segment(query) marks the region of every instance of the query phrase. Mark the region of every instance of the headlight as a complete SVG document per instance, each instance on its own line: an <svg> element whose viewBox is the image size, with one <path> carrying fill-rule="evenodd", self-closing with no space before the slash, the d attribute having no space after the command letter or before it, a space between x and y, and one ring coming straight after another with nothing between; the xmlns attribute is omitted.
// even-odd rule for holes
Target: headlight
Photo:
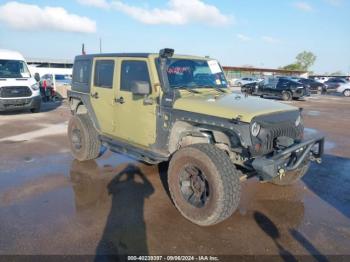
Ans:
<svg viewBox="0 0 350 262"><path fill-rule="evenodd" d="M260 124L259 124L255 122L251 125L251 134L255 137L257 137L259 133L261 128Z"/></svg>
<svg viewBox="0 0 350 262"><path fill-rule="evenodd" d="M297 127L301 124L302 120L301 115L299 115L295 122L295 126Z"/></svg>
<svg viewBox="0 0 350 262"><path fill-rule="evenodd" d="M39 84L37 83L34 84L30 87L34 90L38 90L39 88Z"/></svg>

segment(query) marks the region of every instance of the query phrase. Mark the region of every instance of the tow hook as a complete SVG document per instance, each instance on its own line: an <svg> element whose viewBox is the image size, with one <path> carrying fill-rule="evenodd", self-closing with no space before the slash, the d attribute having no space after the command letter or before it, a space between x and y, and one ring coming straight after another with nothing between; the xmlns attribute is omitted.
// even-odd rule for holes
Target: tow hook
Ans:
<svg viewBox="0 0 350 262"><path fill-rule="evenodd" d="M311 156L310 159L310 161L315 162L318 164L321 164L322 163L322 159L320 158L316 158L313 156Z"/></svg>
<svg viewBox="0 0 350 262"><path fill-rule="evenodd" d="M281 168L281 170L280 168L278 172L280 179L281 181L284 175L285 177L285 170Z"/></svg>

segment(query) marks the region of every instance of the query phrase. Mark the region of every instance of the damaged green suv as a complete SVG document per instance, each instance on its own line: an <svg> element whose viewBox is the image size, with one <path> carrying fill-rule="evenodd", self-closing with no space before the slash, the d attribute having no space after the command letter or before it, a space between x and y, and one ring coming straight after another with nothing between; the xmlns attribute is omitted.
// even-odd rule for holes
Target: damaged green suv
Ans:
<svg viewBox="0 0 350 262"><path fill-rule="evenodd" d="M307 172L310 161L321 161L324 141L323 137L304 140L303 122L300 109L288 105L233 93L229 89L221 66L216 60L209 58L175 55L173 49L163 49L157 54L144 53L83 55L76 57L73 70L72 91L68 93L72 115L68 128L68 135L72 153L75 158L82 161L98 158L102 147L107 147L112 151L126 154L144 162L154 164L169 161L168 184L173 202L184 217L196 224L206 226L218 223L229 217L238 207L240 199L241 183L248 178L257 177L262 181L268 181L278 185L288 185L298 180Z"/></svg>

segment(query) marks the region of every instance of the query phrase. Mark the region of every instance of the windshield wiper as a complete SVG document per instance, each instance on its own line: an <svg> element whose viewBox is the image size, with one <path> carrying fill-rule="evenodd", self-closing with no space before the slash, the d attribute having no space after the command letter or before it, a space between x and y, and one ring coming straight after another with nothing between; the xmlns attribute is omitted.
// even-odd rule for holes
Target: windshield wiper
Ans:
<svg viewBox="0 0 350 262"><path fill-rule="evenodd" d="M176 89L180 89L185 90L191 93L200 94L200 92L189 87L183 86L171 86Z"/></svg>

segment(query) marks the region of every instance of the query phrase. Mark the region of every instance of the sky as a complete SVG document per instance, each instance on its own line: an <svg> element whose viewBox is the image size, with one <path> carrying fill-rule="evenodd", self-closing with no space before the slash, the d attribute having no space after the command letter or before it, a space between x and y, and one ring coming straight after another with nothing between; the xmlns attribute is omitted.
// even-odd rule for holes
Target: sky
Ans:
<svg viewBox="0 0 350 262"><path fill-rule="evenodd" d="M87 53L99 53L99 39L102 38L102 52L157 52L164 47L175 48L175 53L208 56L218 59L222 65L275 68L295 62L296 55L304 50L313 52L317 57L316 64L310 69L317 73L341 71L345 73L350 72L350 0L222 0L218 1L210 0L64 0L22 0L12 1L0 0L0 48L15 50L21 52L25 57L71 59L81 53L81 46L83 42Z"/></svg>

